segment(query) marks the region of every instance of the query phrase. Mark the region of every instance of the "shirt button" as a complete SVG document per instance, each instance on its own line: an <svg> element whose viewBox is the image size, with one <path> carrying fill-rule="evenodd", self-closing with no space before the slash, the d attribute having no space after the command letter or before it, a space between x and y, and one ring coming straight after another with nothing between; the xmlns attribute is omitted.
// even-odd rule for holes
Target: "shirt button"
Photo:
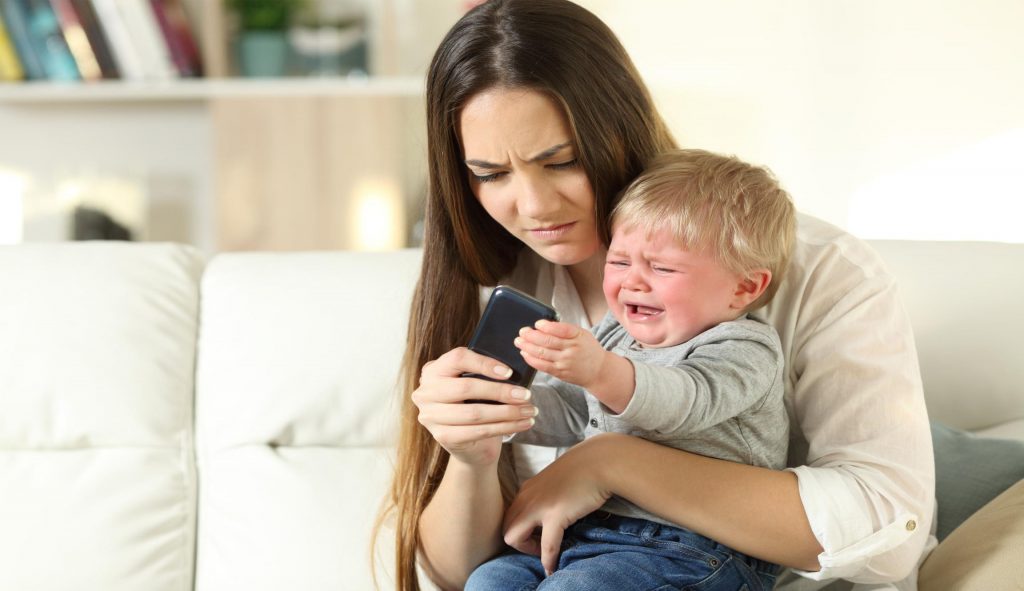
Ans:
<svg viewBox="0 0 1024 591"><path fill-rule="evenodd" d="M592 418L590 421L590 425L595 428L599 427L598 426L598 422L597 420Z"/></svg>
<svg viewBox="0 0 1024 591"><path fill-rule="evenodd" d="M914 531L916 528L916 522L913 520L908 520L906 524L906 530L909 531Z"/></svg>

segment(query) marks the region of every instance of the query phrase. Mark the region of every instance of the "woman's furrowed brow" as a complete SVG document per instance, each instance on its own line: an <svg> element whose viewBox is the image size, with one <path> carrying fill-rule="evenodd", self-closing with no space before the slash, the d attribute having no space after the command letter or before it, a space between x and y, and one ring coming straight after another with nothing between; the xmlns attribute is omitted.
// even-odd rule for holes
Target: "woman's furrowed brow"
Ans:
<svg viewBox="0 0 1024 591"><path fill-rule="evenodd" d="M545 160L554 156L564 148L572 146L572 142L563 142L544 150L528 160L531 162L535 162Z"/></svg>
<svg viewBox="0 0 1024 591"><path fill-rule="evenodd" d="M546 160L554 156L567 147L572 147L572 142L563 142L542 151L529 159L528 162L536 162ZM464 161L466 165L484 169L497 169L506 167L509 164L499 164L477 159L468 159Z"/></svg>

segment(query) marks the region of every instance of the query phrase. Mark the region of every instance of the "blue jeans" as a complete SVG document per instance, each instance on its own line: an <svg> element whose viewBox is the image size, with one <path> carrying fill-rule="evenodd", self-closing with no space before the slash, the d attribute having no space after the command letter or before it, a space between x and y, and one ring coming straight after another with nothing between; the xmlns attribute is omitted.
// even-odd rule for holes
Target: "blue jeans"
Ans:
<svg viewBox="0 0 1024 591"><path fill-rule="evenodd" d="M778 569L776 565L749 557L690 531L645 520L622 517L599 511L585 517L566 530L556 572L546 578L539 558L512 550L483 564L471 574L464 591L588 591L602 589L618 591L665 591L681 589L728 591L767 591L773 588Z"/></svg>

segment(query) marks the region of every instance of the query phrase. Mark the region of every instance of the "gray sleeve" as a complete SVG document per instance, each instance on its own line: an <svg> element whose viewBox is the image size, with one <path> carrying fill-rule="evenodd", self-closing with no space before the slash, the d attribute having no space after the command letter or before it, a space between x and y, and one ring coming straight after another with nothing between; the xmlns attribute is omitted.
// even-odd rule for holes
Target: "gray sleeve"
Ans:
<svg viewBox="0 0 1024 591"><path fill-rule="evenodd" d="M634 361L636 380L634 396L621 415L615 417L638 428L675 437L684 437L702 431L764 403L776 382L782 379L782 356L776 335L758 335L751 339L738 339L725 331L692 349L688 355L669 364Z"/></svg>
<svg viewBox="0 0 1024 591"><path fill-rule="evenodd" d="M583 440L583 433L589 413L583 389L545 374L538 374L537 379L530 389L532 394L531 401L539 409L532 429L514 435L506 441L552 447L569 447Z"/></svg>

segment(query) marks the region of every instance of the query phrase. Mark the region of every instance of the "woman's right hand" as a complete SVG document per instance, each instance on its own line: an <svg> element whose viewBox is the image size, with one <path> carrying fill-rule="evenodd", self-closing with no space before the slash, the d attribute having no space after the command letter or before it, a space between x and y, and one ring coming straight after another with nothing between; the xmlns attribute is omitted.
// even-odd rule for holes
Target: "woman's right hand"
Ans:
<svg viewBox="0 0 1024 591"><path fill-rule="evenodd" d="M412 400L419 410L418 420L431 434L438 443L450 453L452 459L471 465L484 465L496 463L499 456L502 437L524 431L532 427L537 410L530 402L530 390L515 385L462 376L467 372L506 380L511 374L511 370L503 364L462 346L446 353L437 359L425 364L421 372L418 388L412 394Z"/></svg>

